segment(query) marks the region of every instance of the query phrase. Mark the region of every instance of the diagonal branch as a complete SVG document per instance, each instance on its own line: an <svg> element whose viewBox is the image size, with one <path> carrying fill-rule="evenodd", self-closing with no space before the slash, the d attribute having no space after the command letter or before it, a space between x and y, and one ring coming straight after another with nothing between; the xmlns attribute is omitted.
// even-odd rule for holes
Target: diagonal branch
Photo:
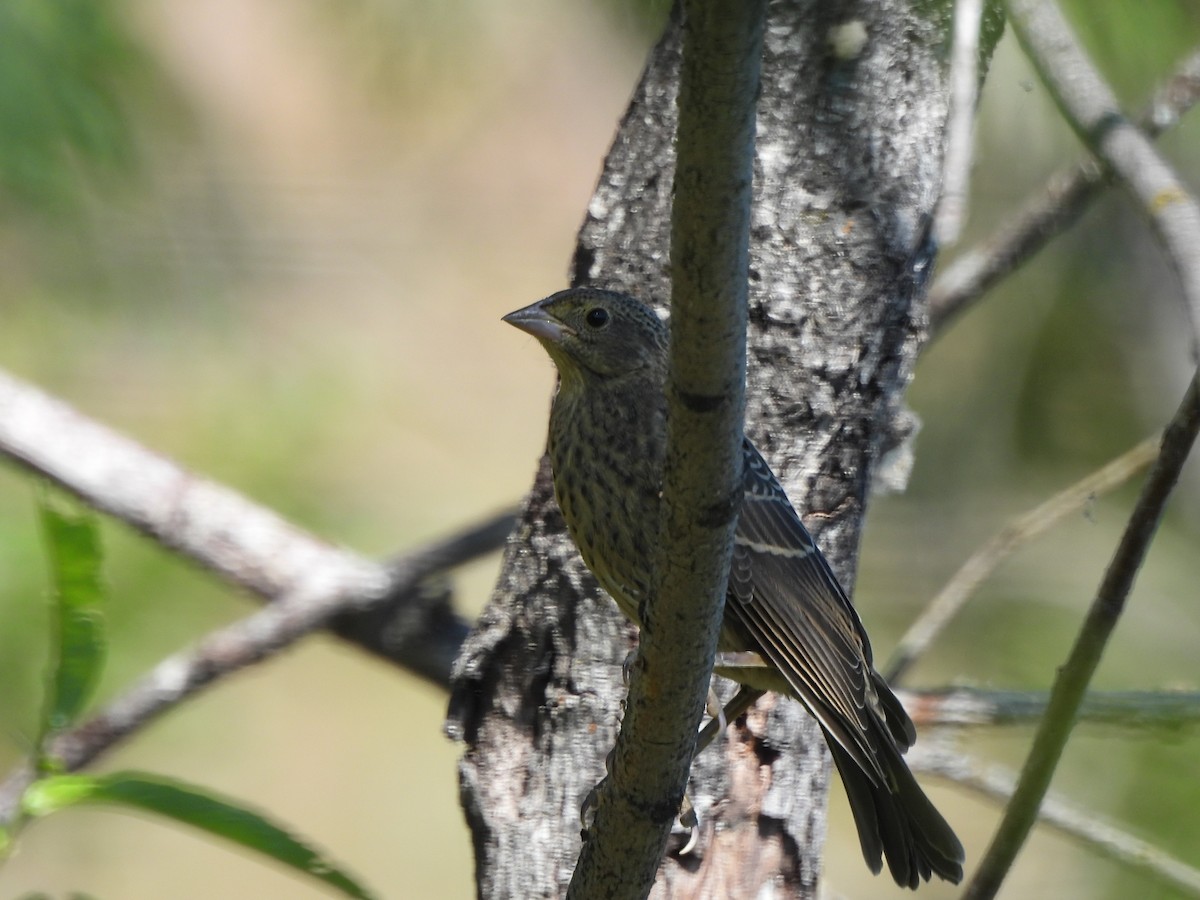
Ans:
<svg viewBox="0 0 1200 900"><path fill-rule="evenodd" d="M1038 730L1011 801L981 864L963 896L971 898L993 898L1029 833L1076 718L1080 703L1118 620L1183 465L1200 430L1200 375L1197 371L1163 437L1162 448L1068 658L1055 681L1047 711ZM1141 204L1180 279L1193 333L1193 349L1200 349L1200 208L1154 151L1147 138L1122 118L1113 96L1079 46L1057 7L1048 0L1009 0L1010 17L1019 40L1068 119L1093 152L1104 159Z"/></svg>
<svg viewBox="0 0 1200 900"><path fill-rule="evenodd" d="M1189 896L1200 897L1200 871L1170 856L1158 847L1098 818L1094 811L1077 808L1053 793L1045 798L1038 812L1038 821L1128 866L1146 870ZM931 749L914 754L912 761L914 770L942 777L1005 805L1013 797L1015 779L1011 773L995 767L981 768L960 753Z"/></svg>
<svg viewBox="0 0 1200 900"><path fill-rule="evenodd" d="M0 371L0 452L37 474L49 478L100 511L109 514L184 557L202 565L226 581L270 602L288 596L294 604L307 597L323 625L330 614L340 613L332 627L337 634L441 687L448 685L450 668L468 625L450 609L446 598L419 596L419 590L396 591L389 567L318 539L230 489L197 476L30 385ZM439 545L439 564L429 571L439 571L500 547L515 518L508 510ZM410 560L404 559L389 565L404 569Z"/></svg>
<svg viewBox="0 0 1200 900"><path fill-rule="evenodd" d="M939 336L951 321L993 287L1039 252L1053 239L1075 223L1112 181L1112 170L1090 156L1055 173L1030 198L1013 217L977 246L957 256L936 278L929 292L931 336ZM1178 124L1182 116L1200 100L1200 51L1193 51L1155 94L1138 119L1138 126L1152 139Z"/></svg>
<svg viewBox="0 0 1200 900"><path fill-rule="evenodd" d="M1003 561L1019 548L1030 542L1067 516L1083 508L1096 497L1118 487L1151 462L1156 456L1159 438L1152 436L1099 469L1040 504L1035 508L1016 517L971 555L927 606L904 634L882 671L889 682L899 681L971 598L979 587Z"/></svg>
<svg viewBox="0 0 1200 900"><path fill-rule="evenodd" d="M994 897L1032 827L1068 737L1076 721L1080 704L1120 615L1178 477L1200 430L1200 373L1196 374L1164 435L1160 455L1152 469L1066 663L1059 670L1048 705L1005 816L964 896L970 898Z"/></svg>
<svg viewBox="0 0 1200 900"><path fill-rule="evenodd" d="M1051 0L1011 0L1009 5L1014 32L1067 121L1092 153L1105 162L1137 201L1179 278L1193 333L1193 352L1200 355L1200 207L1171 167L1158 155L1148 137L1124 117L1113 93L1077 43L1062 13Z"/></svg>
<svg viewBox="0 0 1200 900"><path fill-rule="evenodd" d="M392 599L417 596L430 578L492 546L498 526L511 524L511 513L392 561L385 568L365 561L358 567L324 572L244 619L214 631L195 646L163 660L122 695L88 721L55 737L48 754L58 760L64 771L74 771L90 764L125 738L219 679L269 658L317 628L327 625L335 615L356 628L362 624L355 610L363 610L361 618L369 623L377 606L388 608ZM388 633L372 636L372 642L397 650L428 639L430 608L407 609L390 621ZM24 764L0 786L0 826L11 823L18 814L22 794L36 776L31 764ZM446 635L453 632L443 620L440 627ZM439 616L451 615L444 608Z"/></svg>

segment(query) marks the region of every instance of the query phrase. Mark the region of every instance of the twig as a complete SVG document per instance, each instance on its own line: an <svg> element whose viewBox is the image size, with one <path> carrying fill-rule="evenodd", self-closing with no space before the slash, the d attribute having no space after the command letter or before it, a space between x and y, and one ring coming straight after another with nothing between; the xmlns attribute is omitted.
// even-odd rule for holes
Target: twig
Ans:
<svg viewBox="0 0 1200 900"><path fill-rule="evenodd" d="M993 898L1028 835L1077 716L1080 703L1117 622L1181 470L1200 429L1200 371L1193 379L1182 403L1165 432L1161 452L1150 473L1066 663L1059 670L1045 714L1037 732L1016 789L1000 825L964 896L970 898Z"/></svg>
<svg viewBox="0 0 1200 900"><path fill-rule="evenodd" d="M1154 845L1099 819L1094 811L1077 808L1056 795L1049 795L1043 801L1038 812L1039 821L1067 836L1073 838L1118 861L1147 871L1191 896L1200 897L1200 871L1170 856ZM979 768L961 754L936 750L918 750L910 758L913 769L921 773L937 775L981 794L1005 805L1013 796L1015 779L1012 773L997 767Z"/></svg>
<svg viewBox="0 0 1200 900"><path fill-rule="evenodd" d="M931 337L939 335L953 318L980 298L1002 279L1021 266L1076 221L1112 180L1112 171L1089 156L1053 174L1005 225L977 246L961 254L938 274L929 292ZM1193 51L1154 96L1137 121L1148 137L1152 138L1177 125L1183 115L1200 100L1200 51Z"/></svg>
<svg viewBox="0 0 1200 900"><path fill-rule="evenodd" d="M228 488L191 474L169 460L94 421L38 389L0 371L0 452L80 497L86 503L109 514L262 599L310 598L327 618L331 599L312 586L335 590L344 610L334 625L338 634L438 685L447 686L450 666L468 626L444 604L422 603L419 610L410 603L416 590L400 596L391 590L390 568L315 538ZM498 547L513 523L512 511L500 513L458 538L440 543L444 567ZM363 593L356 597L342 590L345 585L359 585ZM390 594L390 599L369 609L367 600ZM388 623L395 616L405 621L398 625Z"/></svg>
<svg viewBox="0 0 1200 900"><path fill-rule="evenodd" d="M1047 0L1016 0L1014 10L1028 10L1028 24L1015 24L1016 31L1069 121L1089 147L1105 161L1137 201L1178 276L1192 326L1194 355L1200 355L1200 207L1171 167L1157 154L1148 138L1123 117L1113 97L1074 42L1057 8Z"/></svg>
<svg viewBox="0 0 1200 900"><path fill-rule="evenodd" d="M1016 36L1071 127L1097 157L1103 160L1137 201L1178 276L1192 327L1194 355L1200 355L1200 207L1171 167L1158 155L1149 139L1123 115L1112 92L1080 48L1059 8L1050 0L1010 0L1010 17Z"/></svg>
<svg viewBox="0 0 1200 900"><path fill-rule="evenodd" d="M914 723L920 729L943 727L981 727L1027 725L1039 721L1047 707L1049 696L1045 691L1016 691L963 687L897 692ZM1079 710L1079 722L1143 732L1151 730L1179 730L1200 724L1200 691L1162 690L1155 691L1088 692Z"/></svg>
<svg viewBox="0 0 1200 900"><path fill-rule="evenodd" d="M1031 829L1077 715L1079 705L1115 627L1171 493L1200 428L1200 375L1198 371L1164 434L1161 452L1148 478L1068 658L1055 680L1047 710L999 827L964 896L968 898L990 898L996 894ZM1010 20L1023 47L1071 124L1139 200L1180 279L1193 333L1193 350L1200 350L1200 210L1167 165L1157 157L1148 139L1121 117L1113 95L1077 44L1058 8L1048 0L1009 0Z"/></svg>
<svg viewBox="0 0 1200 900"><path fill-rule="evenodd" d="M334 615L355 607L370 607L373 597L406 596L416 592L428 578L475 554L489 535L486 527L436 542L393 562L386 569L366 562L355 571L346 568L330 574L331 580L315 578L244 619L213 632L194 647L163 660L108 707L83 724L56 736L48 752L69 772L88 765L127 736L217 680L270 657L313 630L322 627ZM0 826L12 822L18 813L21 796L35 776L31 765L25 764L0 785ZM408 614L408 634L396 620L390 639L398 647L427 636L419 616ZM380 581L380 572L386 570L389 580Z"/></svg>
<svg viewBox="0 0 1200 900"><path fill-rule="evenodd" d="M1033 509L1015 518L972 554L922 612L902 637L882 671L889 682L899 681L1001 562L1018 549L1046 531L1063 518L1082 508L1097 497L1119 486L1151 462L1156 457L1159 437L1155 436L1146 440Z"/></svg>
<svg viewBox="0 0 1200 900"><path fill-rule="evenodd" d="M938 243L944 247L957 241L967 215L975 120L979 82L978 63L983 0L957 0L954 7L953 38L950 77L950 114L947 126L947 139L942 194L937 211L935 232Z"/></svg>
<svg viewBox="0 0 1200 900"><path fill-rule="evenodd" d="M351 608L337 614L325 624L331 632L387 660L403 664L443 690L448 689L450 669L470 625L453 611L450 582L437 576L502 548L517 519L517 509L508 509L494 514L422 549L393 557L384 563L392 582L383 598L364 608ZM406 577L417 559L426 573L421 579Z"/></svg>

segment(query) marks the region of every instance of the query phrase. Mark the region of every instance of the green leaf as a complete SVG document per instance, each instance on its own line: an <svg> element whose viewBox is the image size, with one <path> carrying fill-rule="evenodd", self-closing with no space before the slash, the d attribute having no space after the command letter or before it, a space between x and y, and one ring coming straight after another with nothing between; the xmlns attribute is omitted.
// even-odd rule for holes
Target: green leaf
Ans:
<svg viewBox="0 0 1200 900"><path fill-rule="evenodd" d="M85 511L67 512L44 496L39 505L54 585L54 606L52 619L56 633L56 645L53 649L43 739L67 727L75 721L93 694L102 672L106 648L102 614L104 591L101 575L103 555L100 545L99 526L94 515Z"/></svg>
<svg viewBox="0 0 1200 900"><path fill-rule="evenodd" d="M125 772L102 776L67 775L44 778L30 787L23 797L24 812L33 816L42 816L65 807L83 803L110 803L158 814L218 836L265 855L300 873L319 879L349 897L370 900L371 894L316 850L262 815L183 783L143 773Z"/></svg>

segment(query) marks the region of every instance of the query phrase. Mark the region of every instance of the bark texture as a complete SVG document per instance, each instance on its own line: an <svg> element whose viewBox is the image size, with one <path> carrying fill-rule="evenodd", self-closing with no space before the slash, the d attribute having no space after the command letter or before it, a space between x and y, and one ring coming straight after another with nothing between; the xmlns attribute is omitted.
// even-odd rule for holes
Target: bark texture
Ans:
<svg viewBox="0 0 1200 900"><path fill-rule="evenodd" d="M902 445L910 426L900 402L925 330L924 279L933 258L927 225L938 195L947 104L943 62L946 23L897 0L854 3L787 0L770 5L759 105L752 234L747 432L767 456L844 584L850 587L868 486L883 453ZM461 796L475 845L478 893L483 898L559 897L564 893L580 848L580 807L604 772L625 696L620 667L637 637L587 572L563 529L544 458L506 551L500 583L456 665L447 732L465 743L459 772ZM699 843L689 855L667 854L652 897L816 896L824 832L829 761L819 730L799 704L769 696L695 761L690 794L700 816ZM579 236L570 280L623 291L661 305L667 297L678 28L673 23L654 51L615 140Z"/></svg>

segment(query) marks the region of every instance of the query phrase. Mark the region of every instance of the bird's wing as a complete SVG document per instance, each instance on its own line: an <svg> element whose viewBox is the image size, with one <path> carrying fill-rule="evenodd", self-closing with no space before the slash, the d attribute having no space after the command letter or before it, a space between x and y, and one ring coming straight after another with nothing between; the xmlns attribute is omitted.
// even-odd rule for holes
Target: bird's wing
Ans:
<svg viewBox="0 0 1200 900"><path fill-rule="evenodd" d="M744 442L744 497L736 533L726 610L755 647L781 673L798 696L869 777L886 780L876 758L882 715L873 682L870 645L859 617L766 462L749 441Z"/></svg>

